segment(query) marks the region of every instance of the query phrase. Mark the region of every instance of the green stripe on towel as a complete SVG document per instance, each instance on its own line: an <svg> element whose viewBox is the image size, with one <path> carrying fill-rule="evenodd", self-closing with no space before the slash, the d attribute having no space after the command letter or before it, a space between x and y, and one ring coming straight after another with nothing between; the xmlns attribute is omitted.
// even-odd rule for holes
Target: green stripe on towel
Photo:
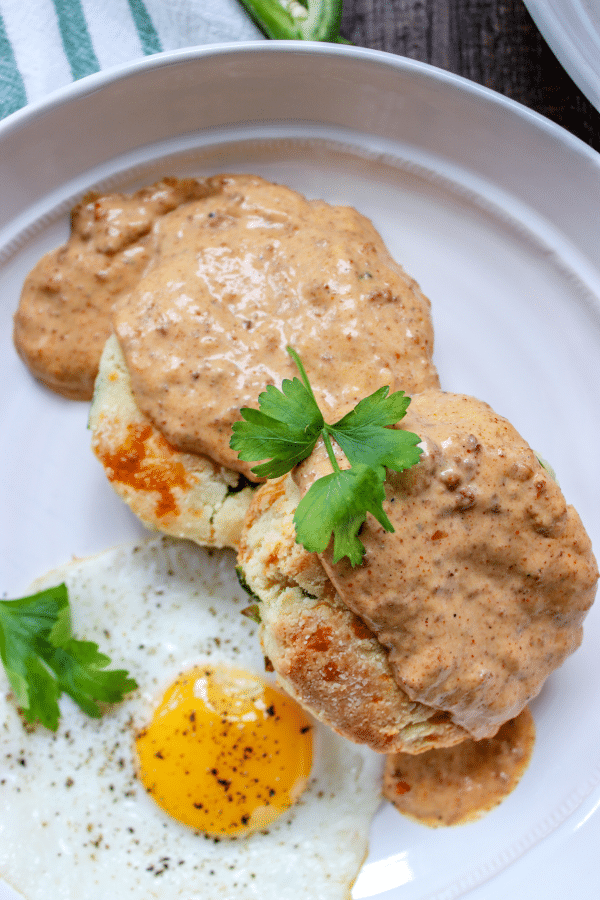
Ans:
<svg viewBox="0 0 600 900"><path fill-rule="evenodd" d="M142 46L145 55L161 52L163 48L161 44L160 39L149 14L144 4L143 0L128 0L132 16L137 29Z"/></svg>
<svg viewBox="0 0 600 900"><path fill-rule="evenodd" d="M100 70L100 65L95 53L80 0L53 0L57 15L59 28L65 52L70 66L73 79L76 80Z"/></svg>
<svg viewBox="0 0 600 900"><path fill-rule="evenodd" d="M0 14L0 119L16 111L27 103L27 97L23 80L17 66L12 46L8 38L2 17Z"/></svg>

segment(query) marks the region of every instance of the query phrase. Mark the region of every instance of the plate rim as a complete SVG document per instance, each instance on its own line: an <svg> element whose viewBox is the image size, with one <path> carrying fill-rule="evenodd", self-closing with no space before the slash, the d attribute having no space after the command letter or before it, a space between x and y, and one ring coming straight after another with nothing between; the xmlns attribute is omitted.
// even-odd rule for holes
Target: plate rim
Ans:
<svg viewBox="0 0 600 900"><path fill-rule="evenodd" d="M206 45L165 52L106 69L60 88L45 98L12 114L0 123L0 176L10 187L0 195L0 237L21 231L23 215L54 184L80 181L92 171L101 170L109 158L125 158L137 149L166 141L173 126L178 134L196 135L205 128L230 130L241 124L303 126L308 122L332 130L368 136L378 154L397 144L414 147L426 155L445 158L453 170L472 173L517 200L564 234L600 277L600 246L583 222L593 222L600 199L600 153L557 123L511 98L441 68L379 50L343 45L296 41L253 41ZM166 118L155 115L154 98L170 104L187 96L190 84L204 89L213 81L222 99L236 75L248 81L246 91L236 94L232 111L222 105L215 116L215 102L205 93L193 107L175 103ZM140 99L132 109L131 127L110 119L110 106L136 94ZM315 99L301 88L314 89L314 74L307 61L316 64L321 80L331 73L332 89ZM354 114L346 96L353 83L365 92L356 108L376 110L367 121ZM72 116L81 116L83 143L71 140ZM286 63L288 89L280 91L275 76ZM286 108L290 83L299 87ZM499 142L507 149L501 156L494 152ZM53 156L61 161L57 168L51 165ZM242 103L251 103L248 117ZM59 134L50 140L52 126ZM252 106L255 91L260 101ZM442 130L447 140L438 140Z"/></svg>
<svg viewBox="0 0 600 900"><path fill-rule="evenodd" d="M281 53L293 55L348 56L372 62L402 72L413 73L426 79L457 88L460 92L507 110L539 130L570 144L572 149L586 155L600 167L600 153L580 138L562 126L528 106L493 89L465 77L426 62L376 49L346 45L298 41L257 40L201 45L162 52L116 65L86 76L51 92L45 97L33 102L10 114L0 121L0 143L15 129L23 128L33 120L49 113L55 108L95 93L117 82L147 71L210 57L262 53L270 54ZM535 0L527 0L528 5L537 5Z"/></svg>

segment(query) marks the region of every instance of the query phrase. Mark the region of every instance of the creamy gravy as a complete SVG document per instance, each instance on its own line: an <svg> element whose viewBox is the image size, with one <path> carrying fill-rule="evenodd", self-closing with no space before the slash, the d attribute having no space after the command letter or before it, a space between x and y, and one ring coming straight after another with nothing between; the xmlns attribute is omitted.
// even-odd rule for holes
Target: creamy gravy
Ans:
<svg viewBox="0 0 600 900"><path fill-rule="evenodd" d="M27 279L15 321L15 344L34 374L50 387L70 397L90 398L102 346L113 327L124 350L138 406L175 448L203 454L248 476L250 467L229 449L231 426L243 405L255 406L261 390L297 374L285 348L290 343L300 354L327 419L333 421L382 384L416 395L402 426L423 436L424 456L418 468L388 479L387 512L397 531L390 536L370 518L361 535L367 549L364 565L354 570L323 555L323 563L342 599L364 620L388 650L396 679L411 698L448 714L475 737L489 736L523 709L547 676L580 642L582 618L593 600L597 570L587 536L576 514L515 430L480 401L437 392L438 378L432 361L433 337L429 302L409 276L392 260L373 225L353 209L329 206L253 176L217 176L202 180L166 179L133 195L90 196L73 211L70 242L42 259ZM318 474L318 453L296 473L304 489Z"/></svg>
<svg viewBox="0 0 600 900"><path fill-rule="evenodd" d="M396 531L389 534L370 515L359 535L366 549L364 564L353 569L346 558L333 565L330 549L321 557L326 571L345 604L362 618L388 650L394 677L410 698L447 713L475 738L490 737L504 721L514 718L539 691L546 677L580 644L583 618L594 598L598 573L590 542L575 510L566 505L561 491L514 428L485 403L463 395L427 391L414 397L401 426L422 436L423 453L420 465L402 474L388 473L385 509ZM295 476L302 490L330 468L322 451L300 465Z"/></svg>
<svg viewBox="0 0 600 900"><path fill-rule="evenodd" d="M480 741L468 740L452 748L432 750L416 755L399 753L387 756L382 793L401 813L419 822L433 827L463 824L477 819L497 805L516 787L530 761L535 741L535 729L532 715L526 707L518 717L504 724L494 737Z"/></svg>
<svg viewBox="0 0 600 900"><path fill-rule="evenodd" d="M73 211L71 236L67 244L44 257L27 277L15 321L15 347L35 376L66 397L90 399L102 347L114 327L125 356L138 406L177 449L204 454L252 479L251 464L242 463L229 447L232 426L243 406L257 406L257 397L266 386L298 374L285 346L293 345L309 371L317 398L328 417L340 417L362 398L383 384L413 392L440 384L432 361L433 335L429 302L417 285L390 256L371 222L352 209L309 200L291 190L254 176L227 175L200 180L167 179L132 195L90 196Z"/></svg>
<svg viewBox="0 0 600 900"><path fill-rule="evenodd" d="M91 400L101 352L112 329L112 309L115 301L135 285L153 258L155 247L152 230L155 222L178 205L205 195L209 188L206 183L194 180L165 179L155 185L143 189L132 195L110 194L104 196L90 195L72 211L71 234L67 243L43 257L26 278L14 324L14 340L17 351L35 376L53 390L71 399Z"/></svg>
<svg viewBox="0 0 600 900"><path fill-rule="evenodd" d="M256 407L259 394L267 386L298 375L285 347L291 344L300 355L325 415L336 419L382 384L414 392L439 383L432 361L433 337L429 303L415 283L391 258L373 225L353 209L307 200L294 191L253 176L221 176L219 190L158 220L154 229L155 259L143 278L115 307L114 326L131 374L133 390L139 407L174 446L189 452L201 453L251 478L252 463L243 463L230 448L231 426L244 406Z"/></svg>

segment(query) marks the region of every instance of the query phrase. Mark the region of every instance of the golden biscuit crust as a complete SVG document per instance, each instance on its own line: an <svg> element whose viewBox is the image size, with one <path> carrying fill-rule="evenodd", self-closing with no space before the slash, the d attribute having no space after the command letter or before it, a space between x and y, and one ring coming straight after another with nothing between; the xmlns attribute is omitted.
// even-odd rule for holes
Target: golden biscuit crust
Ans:
<svg viewBox="0 0 600 900"><path fill-rule="evenodd" d="M103 352L89 419L93 448L116 492L147 527L180 538L186 538L204 546L237 548L243 520L253 492L240 476L204 456L178 452L160 433L140 411L133 396L129 374L118 342L114 334L108 341Z"/></svg>
<svg viewBox="0 0 600 900"><path fill-rule="evenodd" d="M263 648L285 689L319 719L350 740L367 745L381 753L402 752L417 753L435 747L451 746L465 739L466 733L435 710L410 700L393 679L385 651L363 622L343 604L330 583L316 554L307 553L295 540L293 514L301 494L290 475L261 486L255 493L246 518L240 543L239 562L248 586L260 599Z"/></svg>

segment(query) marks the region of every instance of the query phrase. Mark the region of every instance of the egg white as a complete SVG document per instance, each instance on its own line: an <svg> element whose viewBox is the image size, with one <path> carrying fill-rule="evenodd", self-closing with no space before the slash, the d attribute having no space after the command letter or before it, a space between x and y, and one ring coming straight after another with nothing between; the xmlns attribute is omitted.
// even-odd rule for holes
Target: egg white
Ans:
<svg viewBox="0 0 600 900"><path fill-rule="evenodd" d="M135 900L239 900L346 899L367 852L369 825L380 800L381 758L315 723L314 763L310 781L299 802L264 832L240 839L214 841L179 824L156 806L135 777L134 730L147 722L163 691L180 672L206 660L229 663L264 675L264 663L254 623L240 613L249 600L234 578L234 555L228 551L207 551L195 545L162 536L107 551L92 558L72 562L36 581L33 590L65 580L69 588L75 636L97 641L111 657L113 668L127 668L140 687L98 721L89 719L66 697L61 700L61 722L56 735L42 728L26 730L12 700L3 674L0 740L0 875L29 900L104 900L113 895Z"/></svg>

